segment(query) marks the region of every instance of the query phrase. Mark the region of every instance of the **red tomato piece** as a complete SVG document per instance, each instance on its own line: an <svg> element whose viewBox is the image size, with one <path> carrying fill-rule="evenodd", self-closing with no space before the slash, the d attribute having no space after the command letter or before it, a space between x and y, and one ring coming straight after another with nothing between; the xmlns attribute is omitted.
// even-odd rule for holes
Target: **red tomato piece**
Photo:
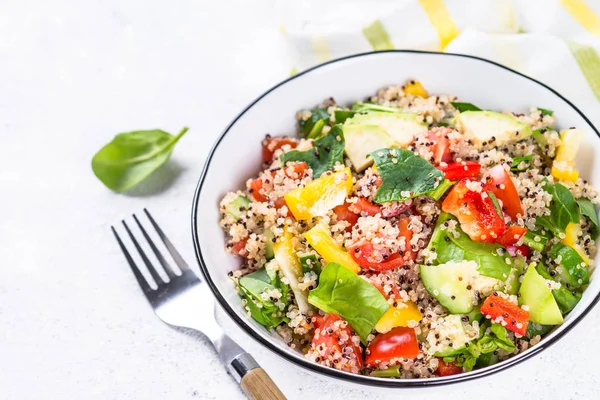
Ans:
<svg viewBox="0 0 600 400"><path fill-rule="evenodd" d="M495 293L488 297L481 306L480 310L482 314L491 317L492 322L500 323L502 320L506 322L505 328L523 336L526 334L529 318L529 312L524 310L520 307Z"/></svg>
<svg viewBox="0 0 600 400"><path fill-rule="evenodd" d="M467 233L472 240L480 242L493 243L504 234L506 228L504 220L499 216L491 199L486 193L487 187L483 185L481 192L473 191L469 189L467 185L468 179L463 179L454 186L442 204L442 210L451 214L457 217L464 232ZM478 183L478 181L470 181Z"/></svg>
<svg viewBox="0 0 600 400"><path fill-rule="evenodd" d="M283 197L278 199L274 202L275 207L279 210L280 209L284 206L287 206L287 204L284 198ZM288 206L286 216L289 217L293 217L293 215Z"/></svg>
<svg viewBox="0 0 600 400"><path fill-rule="evenodd" d="M465 161L461 162L457 162L446 164L443 166L440 165L435 168L443 172L445 178L451 181L456 181L465 178L476 178L480 175L481 166L479 163L472 161Z"/></svg>
<svg viewBox="0 0 600 400"><path fill-rule="evenodd" d="M353 212L362 215L374 216L382 213L382 208L378 205L371 202L365 198L361 197L357 197L357 201L351 204L349 209Z"/></svg>
<svg viewBox="0 0 600 400"><path fill-rule="evenodd" d="M380 291L380 293L387 299L385 300L389 300L392 295L393 295L396 300L400 299L400 294L396 284L394 282L392 285L392 290L391 288L392 293L387 292L384 290L384 286L378 281L372 280L374 279L369 279L369 282Z"/></svg>
<svg viewBox="0 0 600 400"><path fill-rule="evenodd" d="M262 142L263 147L262 154L262 158L263 162L269 162L273 161L274 152L281 148L285 145L289 145L292 149L298 146L298 141L292 138L284 137L276 137L274 138L270 137L266 137Z"/></svg>
<svg viewBox="0 0 600 400"><path fill-rule="evenodd" d="M497 243L498 243L505 247L512 246L517 242L523 237L528 230L524 227L519 226L515 225L507 227L503 235L497 239Z"/></svg>
<svg viewBox="0 0 600 400"><path fill-rule="evenodd" d="M311 348L320 354L323 361L326 361L327 357L333 354L342 354L344 348L349 347L353 350L351 355L356 361L356 365L360 371L363 367L362 352L360 346L356 344L352 339L354 333L346 321L336 314L331 313L324 317L320 316L313 316L312 321L315 332L311 344Z"/></svg>
<svg viewBox="0 0 600 400"><path fill-rule="evenodd" d="M437 375L441 377L445 376L449 376L459 374L463 372L463 367L457 366L455 362L445 363L442 358L438 358L438 364Z"/></svg>
<svg viewBox="0 0 600 400"><path fill-rule="evenodd" d="M503 211L507 213L512 219L516 221L518 217L517 216L519 213L522 217L524 213L518 192L511 177L502 165L497 165L488 171L490 176L487 181L489 188L500 201L501 199L503 206Z"/></svg>
<svg viewBox="0 0 600 400"><path fill-rule="evenodd" d="M349 204L344 202L342 205L336 206L333 210L337 217L338 221L347 221L350 225L346 229L346 231L350 232L353 226L357 223L359 216L355 212L350 211Z"/></svg>
<svg viewBox="0 0 600 400"><path fill-rule="evenodd" d="M367 354L365 359L366 363L369 367L376 367L378 364L388 362L396 358L401 358L414 359L419 355L420 351L418 342L414 328L402 327L396 327L386 333L377 335L369 344L367 348Z"/></svg>
<svg viewBox="0 0 600 400"><path fill-rule="evenodd" d="M234 253L239 255L245 258L249 255L245 247L247 243L248 239L248 237L245 238L235 243L234 243L231 248Z"/></svg>
<svg viewBox="0 0 600 400"><path fill-rule="evenodd" d="M438 127L432 129L427 133L427 137L433 144L430 148L433 154L433 163L438 164L441 162L450 162L452 159L450 148L450 141L448 136L452 131L452 129L447 127Z"/></svg>
<svg viewBox="0 0 600 400"><path fill-rule="evenodd" d="M255 201L261 202L265 202L269 200L267 198L262 192L263 187L263 183L262 179L259 178L254 180L250 183L250 190L251 194Z"/></svg>
<svg viewBox="0 0 600 400"><path fill-rule="evenodd" d="M300 162L283 168L284 170L285 175L289 178L294 179L299 179L303 177L308 169L308 166L306 162Z"/></svg>

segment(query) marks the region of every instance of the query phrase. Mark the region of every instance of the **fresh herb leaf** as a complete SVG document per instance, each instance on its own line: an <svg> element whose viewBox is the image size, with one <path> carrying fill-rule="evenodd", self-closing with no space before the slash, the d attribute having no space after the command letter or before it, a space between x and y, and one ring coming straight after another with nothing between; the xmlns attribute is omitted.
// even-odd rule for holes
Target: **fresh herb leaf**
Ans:
<svg viewBox="0 0 600 400"><path fill-rule="evenodd" d="M476 364L490 365L495 361L489 355L493 355L497 349L502 349L508 352L515 351L515 345L508 337L506 328L499 324L492 323L489 327L491 332L484 335L475 341L471 341L468 347L462 350L461 354L448 358L448 361L444 357L444 362L456 362L456 365L464 367L466 371L472 370ZM487 324L483 324L480 328L484 332L487 328Z"/></svg>
<svg viewBox="0 0 600 400"><path fill-rule="evenodd" d="M452 106L454 106L459 112L472 111L482 111L480 108L470 103L464 102L451 102Z"/></svg>
<svg viewBox="0 0 600 400"><path fill-rule="evenodd" d="M357 102L353 104L352 109L355 113L365 113L373 111L380 112L401 113L402 109L395 107L391 107L383 106L378 104L366 102L365 103Z"/></svg>
<svg viewBox="0 0 600 400"><path fill-rule="evenodd" d="M314 147L305 151L294 150L281 154L280 159L283 165L290 161L304 161L313 171L313 178L315 179L319 177L325 172L332 169L337 162L343 163L343 155L345 142L341 125L337 124L323 137L314 141Z"/></svg>
<svg viewBox="0 0 600 400"><path fill-rule="evenodd" d="M318 288L309 291L308 302L327 313L336 313L344 319L360 337L363 344L367 344L367 337L381 317L390 307L385 298L375 287L348 269L337 263L331 262L326 265L320 275Z"/></svg>
<svg viewBox="0 0 600 400"><path fill-rule="evenodd" d="M318 275L321 273L322 267L321 263L320 263L315 255L311 254L312 255L303 256L299 258L301 265L303 274L310 272L314 272Z"/></svg>
<svg viewBox="0 0 600 400"><path fill-rule="evenodd" d="M532 164L533 155L525 155L527 156L517 157L513 158L513 161L510 170L513 172L520 172L525 171L531 168L532 167L531 162ZM525 167L520 167L520 164L523 162L527 163Z"/></svg>
<svg viewBox="0 0 600 400"><path fill-rule="evenodd" d="M308 137L311 133L315 127L318 122L321 127L321 131L325 123L329 121L330 115L326 108L317 108L310 110L311 116L306 120L298 119L298 124L300 132L304 137ZM324 121L320 123L319 121Z"/></svg>
<svg viewBox="0 0 600 400"><path fill-rule="evenodd" d="M487 193L490 198L491 199L497 213L501 219L504 219L503 213L498 201L498 200L494 193L490 191L487 191Z"/></svg>
<svg viewBox="0 0 600 400"><path fill-rule="evenodd" d="M541 113L544 116L552 116L554 112L551 110L538 107L537 108Z"/></svg>
<svg viewBox="0 0 600 400"><path fill-rule="evenodd" d="M354 116L356 113L355 111L347 110L339 110L339 109L334 111L334 114L335 122L339 124L343 124L346 120Z"/></svg>
<svg viewBox="0 0 600 400"><path fill-rule="evenodd" d="M113 140L97 152L92 159L92 169L95 175L110 189L117 192L125 192L144 180L166 162L169 158L176 143L188 131L187 127L182 129L178 135L174 136L164 131L160 130L133 131L116 135Z"/></svg>
<svg viewBox="0 0 600 400"><path fill-rule="evenodd" d="M594 238L598 236L599 226L599 221L597 213L594 204L590 200L586 199L578 199L577 202L580 211L582 215L586 216L590 221L592 223L592 227L591 232Z"/></svg>
<svg viewBox="0 0 600 400"><path fill-rule="evenodd" d="M478 271L482 275L505 281L509 276L513 261L512 257L505 253L500 245L476 242L472 240L457 226L458 237L442 228L445 222L454 218L445 212L441 213L431 238L428 248L434 248L437 255L436 261L440 264L444 264L452 261L456 262L463 261L475 261L478 265ZM509 263L505 262L508 258ZM503 253L501 256L499 252Z"/></svg>
<svg viewBox="0 0 600 400"><path fill-rule="evenodd" d="M553 185L547 180L545 179L544 190L553 196L553 202L550 207L551 213L549 217L545 217L539 218L540 224L554 232L564 232L569 222L578 223L580 218L578 206L574 197L570 190L560 183L556 183Z"/></svg>
<svg viewBox="0 0 600 400"><path fill-rule="evenodd" d="M498 347L510 353L515 350L515 345L508 337L506 328L500 324L492 323L490 327L491 332L495 335L494 341Z"/></svg>
<svg viewBox="0 0 600 400"><path fill-rule="evenodd" d="M407 200L434 190L443 179L443 174L426 160L410 151L404 149L384 148L371 153L378 171L382 179L382 183L375 194L374 201L378 203Z"/></svg>
<svg viewBox="0 0 600 400"><path fill-rule="evenodd" d="M269 329L273 328L289 320L285 315L284 311L288 304L287 293L287 289L281 286L287 286L280 281L278 276L273 277L265 267L258 270L241 278L238 282L239 293L245 298L246 304L251 314L252 318ZM265 300L261 294L273 290L278 288L283 294L276 304L273 300Z"/></svg>

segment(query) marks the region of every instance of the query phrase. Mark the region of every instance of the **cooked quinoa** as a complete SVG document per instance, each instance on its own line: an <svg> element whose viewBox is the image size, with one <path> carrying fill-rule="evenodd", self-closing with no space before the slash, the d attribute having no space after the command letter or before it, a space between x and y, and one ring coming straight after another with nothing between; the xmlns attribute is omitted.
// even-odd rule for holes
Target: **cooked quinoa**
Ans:
<svg viewBox="0 0 600 400"><path fill-rule="evenodd" d="M558 129L553 111L532 107L526 111L484 111L451 95L429 95L418 81L410 80L403 85L389 86L347 108L330 97L313 109L297 111L298 133L284 138L265 137L261 172L247 180L245 188L225 194L220 206L227 251L240 257L240 269L229 272L249 317L278 333L289 346L304 354L311 361L347 372L393 378L418 378L450 375L497 363L534 346L575 307L595 267L598 193L573 167L581 132L574 128Z"/></svg>

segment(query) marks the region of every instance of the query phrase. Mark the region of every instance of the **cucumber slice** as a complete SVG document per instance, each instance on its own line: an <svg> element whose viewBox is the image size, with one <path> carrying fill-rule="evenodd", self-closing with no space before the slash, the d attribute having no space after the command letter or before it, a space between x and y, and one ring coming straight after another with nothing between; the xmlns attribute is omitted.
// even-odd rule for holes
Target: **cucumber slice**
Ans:
<svg viewBox="0 0 600 400"><path fill-rule="evenodd" d="M470 261L464 261L462 262L449 262L445 264L433 265L422 265L420 268L420 275L424 285L428 292L453 314L466 314L472 311L476 302L476 294L472 287L468 289L473 276L480 275L477 271L477 263Z"/></svg>
<svg viewBox="0 0 600 400"><path fill-rule="evenodd" d="M427 124L419 119L417 114L410 114L383 112L368 112L370 113L356 115L345 123L352 125L356 124L361 125L374 125L381 128L401 147L405 147L413 142L415 135L426 132L428 128Z"/></svg>
<svg viewBox="0 0 600 400"><path fill-rule="evenodd" d="M247 209L251 202L247 197L240 195L234 199L228 204L226 208L226 212L231 215L237 220L239 220Z"/></svg>
<svg viewBox="0 0 600 400"><path fill-rule="evenodd" d="M561 283L567 285L567 288L578 288L589 283L589 272L586 263L577 252L572 247L559 243L558 243L549 250L548 256L556 264L552 267L559 277ZM555 262L560 259L560 262Z"/></svg>
<svg viewBox="0 0 600 400"><path fill-rule="evenodd" d="M350 125L346 124L343 128L345 143L345 151L357 172L361 172L372 164L374 160L368 155L372 152L384 148L392 147L396 144L391 137L381 128L374 125L354 124Z"/></svg>
<svg viewBox="0 0 600 400"><path fill-rule="evenodd" d="M437 357L451 357L463 353L466 347L466 344L477 337L476 331L469 325L464 324L459 315L450 315L443 317L444 320L438 325L438 329L434 331L442 337L447 339L442 343L437 345L434 354ZM471 330L471 335L468 334L467 329Z"/></svg>
<svg viewBox="0 0 600 400"><path fill-rule="evenodd" d="M552 293L547 284L545 279L539 274L534 266L530 265L525 274L521 284L520 290L519 305L526 305L529 307L530 321L540 324L547 325L554 325L561 324L563 320L562 314L556 302Z"/></svg>
<svg viewBox="0 0 600 400"><path fill-rule="evenodd" d="M456 117L456 121L460 131L471 139L475 144L481 144L485 142L490 143L490 139L495 145L500 145L519 140L529 137L532 133L531 128L527 125L521 122L512 116L492 111L468 111L460 113Z"/></svg>
<svg viewBox="0 0 600 400"><path fill-rule="evenodd" d="M265 239L265 256L267 260L270 260L274 258L273 240L274 236L273 232L269 229L265 229L264 233Z"/></svg>

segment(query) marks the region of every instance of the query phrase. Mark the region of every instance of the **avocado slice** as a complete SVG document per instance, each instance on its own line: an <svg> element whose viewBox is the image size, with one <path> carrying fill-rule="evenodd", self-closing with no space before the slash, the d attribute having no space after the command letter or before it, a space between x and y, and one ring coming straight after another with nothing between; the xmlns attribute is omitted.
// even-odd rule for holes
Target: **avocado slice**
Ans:
<svg viewBox="0 0 600 400"><path fill-rule="evenodd" d="M463 134L471 139L476 144L482 144L491 140L495 145L500 145L519 140L529 137L532 133L531 128L527 125L521 122L512 116L492 111L466 111L456 115L456 125Z"/></svg>
<svg viewBox="0 0 600 400"><path fill-rule="evenodd" d="M391 147L396 145L392 138L381 128L375 125L357 124L345 124L343 129L345 140L345 151L357 172L361 172L372 164L373 160L368 154L379 149Z"/></svg>
<svg viewBox="0 0 600 400"><path fill-rule="evenodd" d="M426 123L419 120L417 114L403 113L375 112L368 112L370 113L356 115L345 123L351 125L357 124L362 125L374 125L381 128L396 142L398 146L403 148L411 144L414 139L415 135L426 132L429 129Z"/></svg>
<svg viewBox="0 0 600 400"><path fill-rule="evenodd" d="M555 325L563 323L563 317L551 291L547 285L545 279L537 272L536 268L530 265L523 278L520 289L519 305L527 305L529 308L530 321L544 325Z"/></svg>
<svg viewBox="0 0 600 400"><path fill-rule="evenodd" d="M478 275L476 262L471 261L464 261L460 262L449 262L445 264L433 265L421 265L420 272L421 279L427 291L453 314L466 314L472 311L476 302L476 297L475 290L467 288L473 275Z"/></svg>

